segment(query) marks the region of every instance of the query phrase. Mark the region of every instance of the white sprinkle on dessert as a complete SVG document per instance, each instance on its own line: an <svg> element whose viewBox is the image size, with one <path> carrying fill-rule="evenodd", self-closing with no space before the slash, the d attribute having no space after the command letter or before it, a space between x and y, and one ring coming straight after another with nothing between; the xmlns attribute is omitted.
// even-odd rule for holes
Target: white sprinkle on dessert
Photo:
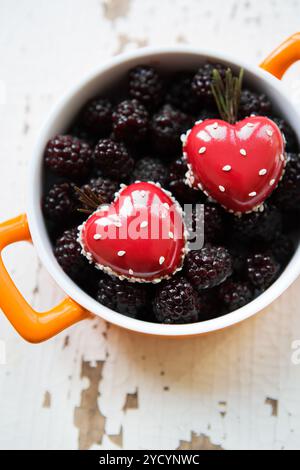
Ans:
<svg viewBox="0 0 300 470"><path fill-rule="evenodd" d="M221 169L225 172L227 172L231 171L232 168L231 165L226 165Z"/></svg>
<svg viewBox="0 0 300 470"><path fill-rule="evenodd" d="M162 265L164 263L165 259L164 255L163 257L162 255L159 259L159 264Z"/></svg>
<svg viewBox="0 0 300 470"><path fill-rule="evenodd" d="M186 143L187 139L187 138L186 134L182 134L180 137L181 142L184 144Z"/></svg>
<svg viewBox="0 0 300 470"><path fill-rule="evenodd" d="M126 251L125 250L122 250L118 251L117 255L120 257L124 256L126 253Z"/></svg>
<svg viewBox="0 0 300 470"><path fill-rule="evenodd" d="M261 169L259 172L259 176L263 176L267 174L267 169Z"/></svg>
<svg viewBox="0 0 300 470"><path fill-rule="evenodd" d="M219 185L219 190L224 193L225 191L225 187L221 185Z"/></svg>
<svg viewBox="0 0 300 470"><path fill-rule="evenodd" d="M101 238L101 234L95 234L93 238L96 240L102 239Z"/></svg>
<svg viewBox="0 0 300 470"><path fill-rule="evenodd" d="M241 150L240 148L240 153L242 156L246 156L247 155L247 151L243 148Z"/></svg>

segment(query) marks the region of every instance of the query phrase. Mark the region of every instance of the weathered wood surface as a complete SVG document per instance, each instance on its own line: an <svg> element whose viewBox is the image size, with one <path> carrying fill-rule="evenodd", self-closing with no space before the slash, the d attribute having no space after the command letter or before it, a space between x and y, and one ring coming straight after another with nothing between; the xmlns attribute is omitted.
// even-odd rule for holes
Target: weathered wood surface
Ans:
<svg viewBox="0 0 300 470"><path fill-rule="evenodd" d="M292 342L300 338L299 280L284 296L262 314L226 331L207 337L176 341L142 337L115 328L98 319L84 322L45 344L34 346L20 340L4 317L0 315L0 338L6 344L6 365L0 365L0 448L97 449L139 448L144 449L208 448L219 449L260 448L284 449L300 448L300 367L291 363ZM0 143L1 221L26 210L27 165L40 126L54 103L69 87L97 64L122 51L147 45L168 45L180 42L230 52L256 64L284 38L299 28L300 0L244 0L109 0L105 1L93 0L29 0L25 2L2 0L0 6ZM62 295L39 262L32 248L20 246L7 250L6 258L11 272L27 298L38 308L45 308L54 304ZM294 68L287 78L293 98L299 101L299 68Z"/></svg>

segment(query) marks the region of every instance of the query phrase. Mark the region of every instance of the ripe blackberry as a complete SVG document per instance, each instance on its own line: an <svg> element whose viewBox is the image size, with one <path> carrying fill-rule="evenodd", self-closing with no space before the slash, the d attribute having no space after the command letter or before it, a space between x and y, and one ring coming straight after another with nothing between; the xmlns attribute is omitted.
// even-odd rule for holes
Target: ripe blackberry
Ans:
<svg viewBox="0 0 300 470"><path fill-rule="evenodd" d="M198 205L193 205L192 210L192 215L189 214L187 210L185 212L186 216L185 220L188 232L189 232L189 242L191 243L196 241L200 242L201 240L205 243L212 243L220 241L222 239L223 231L223 219L221 210L219 205L211 203L206 203L202 206Z"/></svg>
<svg viewBox="0 0 300 470"><path fill-rule="evenodd" d="M161 101L162 97L163 83L161 79L156 70L152 67L145 65L140 65L130 70L129 75L129 92L131 97L139 101L149 109L153 109L159 105Z"/></svg>
<svg viewBox="0 0 300 470"><path fill-rule="evenodd" d="M257 288L263 290L267 289L275 280L279 274L280 266L278 262L270 255L261 253L255 253L247 258L246 266L247 264L247 274L248 278L253 285Z"/></svg>
<svg viewBox="0 0 300 470"><path fill-rule="evenodd" d="M210 104L214 105L215 103L211 87L213 79L213 70L216 69L220 72L221 76L225 77L226 67L220 64L215 64L205 63L199 68L192 81L192 90L196 97L199 98L202 103Z"/></svg>
<svg viewBox="0 0 300 470"><path fill-rule="evenodd" d="M285 147L287 152L290 152L295 153L299 152L299 146L297 137L294 131L290 125L283 119L279 117L274 117L272 118L279 128L283 135L286 143Z"/></svg>
<svg viewBox="0 0 300 470"><path fill-rule="evenodd" d="M184 113L174 108L170 105L166 104L153 116L151 126L151 131L154 148L163 156L168 159L181 151L182 144L180 138L181 134L187 130L191 124L191 119Z"/></svg>
<svg viewBox="0 0 300 470"><path fill-rule="evenodd" d="M197 307L198 311L198 321L204 321L212 319L222 315L224 312L224 306L220 302L216 293L216 289L208 289L206 290L202 290L198 295Z"/></svg>
<svg viewBox="0 0 300 470"><path fill-rule="evenodd" d="M155 158L149 157L144 157L136 163L132 176L131 180L132 182L137 181L151 181L159 183L164 187L166 183L168 178L168 171L164 164L159 160Z"/></svg>
<svg viewBox="0 0 300 470"><path fill-rule="evenodd" d="M88 190L93 192L99 199L105 203L109 203L113 201L115 193L117 192L119 186L118 183L110 179L99 176L100 177L90 179L89 182L82 186L80 189L84 192Z"/></svg>
<svg viewBox="0 0 300 470"><path fill-rule="evenodd" d="M176 75L173 79L169 86L169 90L166 96L166 102L172 106L186 113L195 114L199 108L199 104L197 100L192 92L191 86L192 82L193 74L188 72L184 72Z"/></svg>
<svg viewBox="0 0 300 470"><path fill-rule="evenodd" d="M43 199L42 206L44 215L50 220L56 222L65 221L73 216L76 207L74 191L72 184L65 182L53 185Z"/></svg>
<svg viewBox="0 0 300 470"><path fill-rule="evenodd" d="M118 140L122 140L128 143L134 144L139 142L145 138L148 132L149 124L149 116L147 110L140 102L135 99L130 100L125 100L118 104L114 111L112 116L113 124L113 130L114 134Z"/></svg>
<svg viewBox="0 0 300 470"><path fill-rule="evenodd" d="M71 179L80 179L87 175L90 169L92 150L89 144L86 142L70 135L58 135L48 141L45 151L45 163L47 167L58 175L65 176Z"/></svg>
<svg viewBox="0 0 300 470"><path fill-rule="evenodd" d="M108 134L111 130L112 124L112 105L110 101L106 99L102 98L94 98L87 103L82 110L80 114L79 121L81 125L86 131L99 138L104 136Z"/></svg>
<svg viewBox="0 0 300 470"><path fill-rule="evenodd" d="M186 276L193 286L198 290L212 288L224 282L232 273L232 260L230 254L224 247L211 246L207 246L199 250L192 251L187 254L185 262L185 270Z"/></svg>
<svg viewBox="0 0 300 470"><path fill-rule="evenodd" d="M207 119L220 119L220 116L219 111L211 106L212 107L208 107L204 108L198 113L197 114L196 120L199 121L203 121Z"/></svg>
<svg viewBox="0 0 300 470"><path fill-rule="evenodd" d="M285 235L281 235L278 239L273 242L270 250L276 260L283 266L287 265L288 263L291 259L295 251L295 248L293 240L289 237Z"/></svg>
<svg viewBox="0 0 300 470"><path fill-rule="evenodd" d="M287 163L284 176L278 187L274 192L272 196L272 202L284 211L295 210L299 209L300 205L300 154L289 153L287 156Z"/></svg>
<svg viewBox="0 0 300 470"><path fill-rule="evenodd" d="M78 235L78 231L77 227L64 231L61 237L57 239L54 249L54 254L58 262L62 268L72 279L77 280L80 278L83 279L87 272L89 268L89 264L85 257L81 253L81 247L77 239Z"/></svg>
<svg viewBox="0 0 300 470"><path fill-rule="evenodd" d="M176 277L164 282L158 287L153 303L153 307L154 313L158 321L162 323L173 324L179 324L196 322L198 317L197 312L197 294L186 278L182 277Z"/></svg>
<svg viewBox="0 0 300 470"><path fill-rule="evenodd" d="M111 178L117 181L122 181L126 180L133 170L134 162L130 156L124 144L120 142L116 142L111 139L106 138L99 141L95 148L93 156L93 160L96 168L101 171L103 175Z"/></svg>
<svg viewBox="0 0 300 470"><path fill-rule="evenodd" d="M181 203L184 204L200 202L203 198L200 192L189 187L185 182L185 175L188 169L185 160L181 157L172 162L169 168L169 188L174 197Z"/></svg>
<svg viewBox="0 0 300 470"><path fill-rule="evenodd" d="M81 124L77 119L72 125L67 132L68 134L73 136L88 143L92 148L95 146L98 140L95 136L88 132Z"/></svg>
<svg viewBox="0 0 300 470"><path fill-rule="evenodd" d="M249 247L243 244L238 241L238 242L234 239L230 239L226 246L231 256L233 264L233 273L237 278L241 279L245 279L246 261L249 254ZM230 231L229 234L230 236Z"/></svg>
<svg viewBox="0 0 300 470"><path fill-rule="evenodd" d="M282 218L281 214L277 208L270 204L265 204L264 211L262 212L253 212L249 214L246 214L240 217L232 216L232 229L233 235L243 242L256 241L264 241L269 242L275 240L281 232L282 228Z"/></svg>
<svg viewBox="0 0 300 470"><path fill-rule="evenodd" d="M219 205L211 203L206 203L204 207L204 231L205 243L210 243L215 242L221 239L223 234L223 218L222 211Z"/></svg>
<svg viewBox="0 0 300 470"><path fill-rule="evenodd" d="M251 288L249 284L244 282L240 282L229 279L219 287L219 297L222 303L223 303L228 307L229 311L233 311L238 309L242 307L248 303L253 299L253 293Z"/></svg>
<svg viewBox="0 0 300 470"><path fill-rule="evenodd" d="M99 281L96 297L97 301L103 305L116 311L131 317L135 317L146 309L148 298L146 285L131 283L125 280L120 281L117 277L103 276Z"/></svg>
<svg viewBox="0 0 300 470"><path fill-rule="evenodd" d="M247 89L243 89L241 93L239 113L240 117L242 118L250 116L252 114L259 115L263 116L270 115L272 111L272 105L266 94L254 92Z"/></svg>

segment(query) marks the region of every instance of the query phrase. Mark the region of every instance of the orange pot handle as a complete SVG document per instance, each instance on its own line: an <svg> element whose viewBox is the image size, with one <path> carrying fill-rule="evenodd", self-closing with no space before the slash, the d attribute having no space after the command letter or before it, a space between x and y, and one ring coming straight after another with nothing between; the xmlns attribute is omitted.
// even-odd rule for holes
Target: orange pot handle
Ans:
<svg viewBox="0 0 300 470"><path fill-rule="evenodd" d="M278 47L262 62L261 67L279 79L281 79L288 68L300 59L300 31L290 37L286 40Z"/></svg>
<svg viewBox="0 0 300 470"><path fill-rule="evenodd" d="M50 310L43 313L36 312L26 301L13 282L5 267L1 255L0 258L0 307L11 323L21 336L29 342L36 343L49 339L66 328L90 316L82 307L69 298L64 299L60 304ZM0 224L0 254L6 246L19 241L31 241L31 238L26 215L21 215L17 217Z"/></svg>

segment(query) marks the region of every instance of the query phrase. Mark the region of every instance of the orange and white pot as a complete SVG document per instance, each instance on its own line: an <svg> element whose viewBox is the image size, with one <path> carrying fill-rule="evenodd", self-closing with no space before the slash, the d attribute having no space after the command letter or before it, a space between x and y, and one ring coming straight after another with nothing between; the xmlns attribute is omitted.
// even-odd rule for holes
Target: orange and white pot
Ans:
<svg viewBox="0 0 300 470"><path fill-rule="evenodd" d="M91 97L105 91L113 85L118 83L131 67L141 63L153 64L163 70L174 71L181 69L197 68L200 63L207 60L226 63L235 69L243 67L248 80L258 89L268 94L275 106L294 128L300 141L300 115L286 95L280 80L287 69L300 58L300 33L292 36L280 46L257 68L237 61L231 57L189 47L157 48L148 48L116 57L97 69L68 93L57 105L48 118L37 140L30 166L28 190L28 212L24 214L0 224L0 250L13 243L26 240L33 243L43 264L67 296L61 303L51 310L41 313L37 312L29 305L13 283L1 259L0 264L0 307L11 323L23 338L34 343L43 341L55 335L71 325L94 314L114 324L135 332L166 337L179 337L205 334L228 327L252 316L267 306L286 290L300 273L300 246L296 251L294 257L276 282L259 297L242 308L224 316L207 321L183 325L172 325L156 324L127 317L100 304L79 288L63 271L54 257L41 210L43 154L46 142L55 134L64 131L83 104Z"/></svg>

